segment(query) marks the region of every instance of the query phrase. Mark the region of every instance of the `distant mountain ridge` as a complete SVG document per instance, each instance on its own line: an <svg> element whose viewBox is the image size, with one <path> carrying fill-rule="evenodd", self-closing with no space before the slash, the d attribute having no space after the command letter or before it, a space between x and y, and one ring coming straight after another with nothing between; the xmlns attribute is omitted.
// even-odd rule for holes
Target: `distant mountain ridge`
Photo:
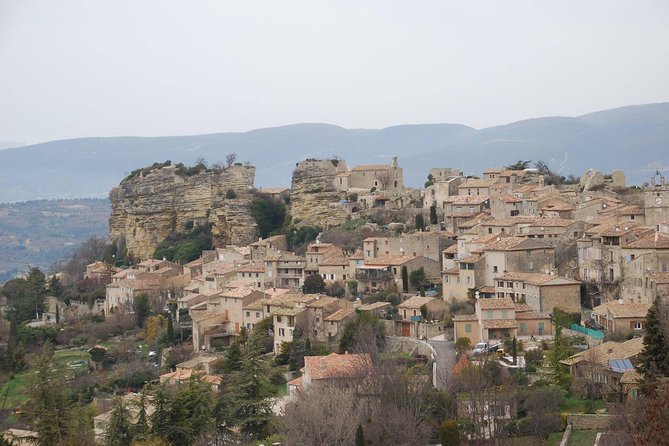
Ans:
<svg viewBox="0 0 669 446"><path fill-rule="evenodd" d="M55 141L0 151L0 202L58 198L103 197L128 173L137 168L168 160L190 164L201 157L211 163L224 160L227 153L238 153L237 161L248 161L257 167L256 186L289 186L292 172L298 160L339 156L351 164L390 162L391 156L397 155L404 171L406 185L420 187L432 166L457 167L469 174L479 174L488 167L508 164L520 159L542 160L563 173L580 175L590 167L605 171L620 167L626 172L628 183L639 184L648 179L654 169L669 169L669 102L611 109L575 117L548 117L525 120L479 130L459 124L400 125L381 129L348 129L328 124L301 124L253 130L245 133L220 133L188 136L83 138Z"/></svg>

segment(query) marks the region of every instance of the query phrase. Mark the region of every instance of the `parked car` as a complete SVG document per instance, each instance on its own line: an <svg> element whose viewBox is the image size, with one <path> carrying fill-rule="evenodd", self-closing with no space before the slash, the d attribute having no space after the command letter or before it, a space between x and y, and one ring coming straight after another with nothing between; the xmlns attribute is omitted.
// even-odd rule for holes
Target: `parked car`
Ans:
<svg viewBox="0 0 669 446"><path fill-rule="evenodd" d="M595 320L591 318L587 320L584 322L585 327L596 330L600 331L604 331L605 327L595 321Z"/></svg>
<svg viewBox="0 0 669 446"><path fill-rule="evenodd" d="M474 354L483 354L488 352L489 351L489 347L488 343L483 342L481 343L477 343L474 348L473 351Z"/></svg>

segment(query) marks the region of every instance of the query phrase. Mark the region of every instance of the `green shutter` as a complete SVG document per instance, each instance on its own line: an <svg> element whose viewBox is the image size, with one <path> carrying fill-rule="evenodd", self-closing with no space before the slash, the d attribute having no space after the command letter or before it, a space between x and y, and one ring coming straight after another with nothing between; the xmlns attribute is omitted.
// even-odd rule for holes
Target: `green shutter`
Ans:
<svg viewBox="0 0 669 446"><path fill-rule="evenodd" d="M472 331L472 325L470 323L466 323L468 324L465 324L465 333L471 333Z"/></svg>

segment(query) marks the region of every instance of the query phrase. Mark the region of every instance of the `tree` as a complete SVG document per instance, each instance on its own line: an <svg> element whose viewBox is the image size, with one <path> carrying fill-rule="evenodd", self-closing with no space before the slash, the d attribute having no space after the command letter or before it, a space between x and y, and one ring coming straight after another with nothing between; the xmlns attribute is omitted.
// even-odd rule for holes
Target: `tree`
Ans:
<svg viewBox="0 0 669 446"><path fill-rule="evenodd" d="M662 301L658 296L646 315L645 331L643 341L643 349L638 356L639 368L647 380L653 380L659 377L669 377L669 336L663 328L663 318L666 318L668 305L660 302Z"/></svg>
<svg viewBox="0 0 669 446"><path fill-rule="evenodd" d="M581 397L588 401L588 413L594 413L595 404L595 400L599 398L603 395L603 388L600 377L600 362L601 358L597 350L593 348L588 350L583 353L583 359L579 367L579 372L574 382L574 387Z"/></svg>
<svg viewBox="0 0 669 446"><path fill-rule="evenodd" d="M470 338L466 337L459 337L455 343L454 346L456 350L459 354L461 354L465 352L471 348L471 342Z"/></svg>
<svg viewBox="0 0 669 446"><path fill-rule="evenodd" d="M439 435L441 442L442 446L460 446L460 430L458 425L457 420L445 420L441 425L439 431Z"/></svg>
<svg viewBox="0 0 669 446"><path fill-rule="evenodd" d="M325 290L325 284L323 279L320 274L313 274L306 277L304 281L304 294L312 294L323 293Z"/></svg>
<svg viewBox="0 0 669 446"><path fill-rule="evenodd" d="M430 206L430 223L433 224L437 224L438 222L438 218L437 213L436 204L432 204L434 205Z"/></svg>
<svg viewBox="0 0 669 446"><path fill-rule="evenodd" d="M130 446L132 441L132 429L130 419L130 413L125 403L121 397L116 397L114 401L110 417L106 426L105 427L103 437L105 446Z"/></svg>
<svg viewBox="0 0 669 446"><path fill-rule="evenodd" d="M355 446L366 446L366 443L363 429L361 424L359 424L357 429L356 431L355 442Z"/></svg>
<svg viewBox="0 0 669 446"><path fill-rule="evenodd" d="M409 282L408 271L407 267L406 266L402 266L401 270L401 274L403 291L404 293L408 293Z"/></svg>
<svg viewBox="0 0 669 446"><path fill-rule="evenodd" d="M64 291L63 286L59 278L55 275L53 275L50 280L49 283L49 290L50 294L60 299L64 296Z"/></svg>
<svg viewBox="0 0 669 446"><path fill-rule="evenodd" d="M241 350L239 342L234 342L231 346L226 349L224 353L225 361L223 371L227 374L234 371L239 371L241 368Z"/></svg>
<svg viewBox="0 0 669 446"><path fill-rule="evenodd" d="M167 316L167 331L166 333L168 345L172 345L174 342L174 331L173 322L171 314Z"/></svg>
<svg viewBox="0 0 669 446"><path fill-rule="evenodd" d="M143 328L146 320L150 313L150 306L149 297L146 293L141 293L135 297L133 304L133 308L135 315L136 323L139 328Z"/></svg>
<svg viewBox="0 0 669 446"><path fill-rule="evenodd" d="M513 164L506 166L507 169L512 170L524 170L528 168L531 162L531 160L519 160Z"/></svg>
<svg viewBox="0 0 669 446"><path fill-rule="evenodd" d="M547 356L552 370L552 376L555 382L568 389L569 385L570 377L567 367L561 361L568 358L571 354L570 350L565 339L561 338L563 329L569 326L572 320L570 315L558 308L554 308L552 317L555 328L553 347L549 352Z"/></svg>
<svg viewBox="0 0 669 446"><path fill-rule="evenodd" d="M69 432L72 420L71 405L68 393L68 386L65 381L64 373L52 361L52 351L50 343L45 343L39 355L33 365L35 372L32 384L28 387L29 400L26 406L30 411L34 426L38 436L38 441L41 446L61 445Z"/></svg>
<svg viewBox="0 0 669 446"><path fill-rule="evenodd" d="M325 287L325 293L329 296L333 297L340 298L344 296L346 292L344 286L338 281L336 281L329 284Z"/></svg>
<svg viewBox="0 0 669 446"><path fill-rule="evenodd" d="M425 230L425 223L424 218L422 214L417 214L415 217L415 226L416 230L422 231Z"/></svg>
<svg viewBox="0 0 669 446"><path fill-rule="evenodd" d="M420 268L412 271L409 278L409 281L414 289L423 289L426 284L427 284L427 280L424 268L420 266Z"/></svg>
<svg viewBox="0 0 669 446"><path fill-rule="evenodd" d="M269 236L275 232L281 229L284 224L286 217L286 207L284 203L262 194L258 194L251 204L250 212L257 224L260 236L264 238Z"/></svg>
<svg viewBox="0 0 669 446"><path fill-rule="evenodd" d="M358 292L358 281L356 280L349 280L347 283L349 291L349 293L353 296L357 296Z"/></svg>
<svg viewBox="0 0 669 446"><path fill-rule="evenodd" d="M435 180L432 174L428 174L427 180L424 185L425 188L427 188L433 185L435 181Z"/></svg>
<svg viewBox="0 0 669 446"><path fill-rule="evenodd" d="M517 340L515 336L514 335L512 342L512 352L513 364L516 364L517 362Z"/></svg>
<svg viewBox="0 0 669 446"><path fill-rule="evenodd" d="M559 430L561 422L559 410L564 398L560 389L554 386L546 387L527 387L522 396L521 410L527 414L525 427L528 433L536 437L540 441L545 441L550 433Z"/></svg>
<svg viewBox="0 0 669 446"><path fill-rule="evenodd" d="M235 153L231 153L226 155L226 163L227 167L231 167L235 162L237 158L237 154Z"/></svg>
<svg viewBox="0 0 669 446"><path fill-rule="evenodd" d="M361 312L356 314L355 318L350 322L346 326L340 342L340 352L353 351L359 353L369 353L374 357L384 342L385 330L384 326L380 320L368 313Z"/></svg>

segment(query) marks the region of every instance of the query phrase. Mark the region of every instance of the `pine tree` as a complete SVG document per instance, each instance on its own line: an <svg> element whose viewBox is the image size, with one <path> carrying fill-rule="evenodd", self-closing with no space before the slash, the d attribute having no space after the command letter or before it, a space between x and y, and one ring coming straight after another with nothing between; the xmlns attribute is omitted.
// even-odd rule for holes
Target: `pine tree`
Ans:
<svg viewBox="0 0 669 446"><path fill-rule="evenodd" d="M145 440L148 436L150 429L149 429L146 398L145 392L140 393L140 399L138 403L138 416L137 421L133 429L133 438L140 440Z"/></svg>
<svg viewBox="0 0 669 446"><path fill-rule="evenodd" d="M513 364L516 364L517 360L517 340L515 336L514 335L512 342L512 350Z"/></svg>
<svg viewBox="0 0 669 446"><path fill-rule="evenodd" d="M437 224L438 222L438 217L436 208L436 204L432 204L434 205L430 206L430 223L433 224Z"/></svg>
<svg viewBox="0 0 669 446"><path fill-rule="evenodd" d="M638 356L639 368L647 380L652 380L659 377L669 377L669 342L662 328L662 305L667 305L661 303L659 298L656 298L654 303L649 310L646 317L645 332L643 342L644 347L642 351Z"/></svg>
<svg viewBox="0 0 669 446"><path fill-rule="evenodd" d="M117 397L114 401L113 406L109 420L104 430L103 437L105 446L130 446L132 441L132 430L130 420L130 414L127 406L121 397Z"/></svg>
<svg viewBox="0 0 669 446"><path fill-rule="evenodd" d="M34 362L33 367L35 369L34 380L29 388L29 394L30 398L27 406L30 410L40 446L49 446L62 444L69 431L72 419L71 404L67 392L68 387L65 382L63 374L53 363L51 345L45 343L40 354Z"/></svg>
<svg viewBox="0 0 669 446"><path fill-rule="evenodd" d="M168 315L167 320L167 341L169 345L172 345L174 341L174 331L172 317L171 315Z"/></svg>

